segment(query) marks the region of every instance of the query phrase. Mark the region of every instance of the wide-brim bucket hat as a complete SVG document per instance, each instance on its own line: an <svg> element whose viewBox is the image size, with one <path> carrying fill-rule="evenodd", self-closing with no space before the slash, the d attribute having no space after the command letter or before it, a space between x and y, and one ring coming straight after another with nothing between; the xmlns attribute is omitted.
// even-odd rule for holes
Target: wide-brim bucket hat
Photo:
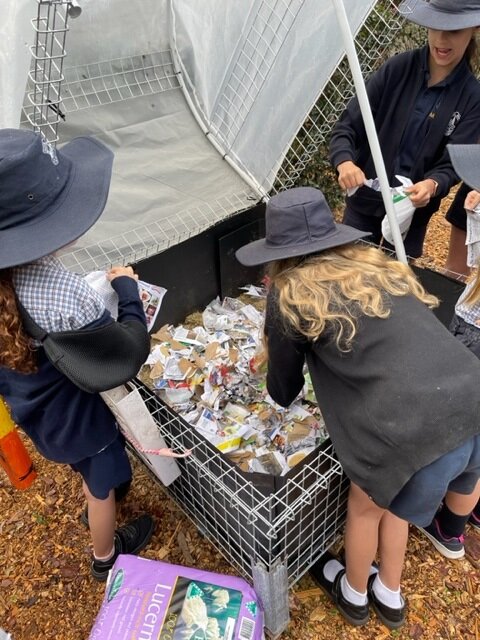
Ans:
<svg viewBox="0 0 480 640"><path fill-rule="evenodd" d="M458 175L466 184L469 188L480 191L480 144L460 144L456 145L450 144L447 148L455 171Z"/></svg>
<svg viewBox="0 0 480 640"><path fill-rule="evenodd" d="M258 265L272 261L316 253L339 246L354 242L371 234L353 228L347 225L335 223L330 209L321 190L309 187L299 187L284 191L274 196L267 202L265 215L266 237L247 244L236 251L236 256L240 263L247 266Z"/></svg>
<svg viewBox="0 0 480 640"><path fill-rule="evenodd" d="M3 129L0 133L0 268L12 267L32 261L54 252L79 238L97 221L106 204L112 172L113 154L104 144L91 137L77 137L56 151L42 134L27 130Z"/></svg>
<svg viewBox="0 0 480 640"><path fill-rule="evenodd" d="M480 26L480 0L432 0L428 1L422 0L404 0L399 6L398 10L405 18L412 22L421 26L436 30L445 31L450 31L467 28Z"/></svg>

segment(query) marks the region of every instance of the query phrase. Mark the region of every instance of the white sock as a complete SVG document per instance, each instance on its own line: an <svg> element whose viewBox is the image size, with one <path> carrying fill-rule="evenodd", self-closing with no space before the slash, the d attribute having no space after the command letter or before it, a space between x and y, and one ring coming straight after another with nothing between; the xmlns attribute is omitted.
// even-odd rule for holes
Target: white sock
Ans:
<svg viewBox="0 0 480 640"><path fill-rule="evenodd" d="M94 555L95 560L102 561L100 562L105 562L109 560L114 556L115 550L115 546L113 546L112 550L107 556L101 557Z"/></svg>
<svg viewBox="0 0 480 640"><path fill-rule="evenodd" d="M345 574L340 581L341 589L343 595L347 601L354 605L358 606L362 606L366 604L368 600L367 596L367 592L361 593L352 588L347 579Z"/></svg>
<svg viewBox="0 0 480 640"><path fill-rule="evenodd" d="M335 578L339 571L345 568L340 562L335 559L332 559L327 562L323 568L323 572L324 576L328 581L333 582Z"/></svg>
<svg viewBox="0 0 480 640"><path fill-rule="evenodd" d="M382 582L378 573L375 580L374 580L372 588L374 593L378 600L390 608L399 609L404 606L404 600L400 593L400 589L393 591L386 587Z"/></svg>
<svg viewBox="0 0 480 640"><path fill-rule="evenodd" d="M323 568L323 572L324 576L328 581L333 582L338 572L345 568L338 560L334 559L328 561ZM372 565L370 568L369 575L372 575L378 573L378 568Z"/></svg>

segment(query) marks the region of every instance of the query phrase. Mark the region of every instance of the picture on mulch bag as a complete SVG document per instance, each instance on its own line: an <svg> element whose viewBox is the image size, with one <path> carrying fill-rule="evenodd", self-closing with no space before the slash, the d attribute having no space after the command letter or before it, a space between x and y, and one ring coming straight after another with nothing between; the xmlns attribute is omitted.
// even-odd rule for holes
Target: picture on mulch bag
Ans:
<svg viewBox="0 0 480 640"><path fill-rule="evenodd" d="M182 577L178 577L170 603L164 619L163 627L159 640L164 640L164 633L168 633L168 640L232 640L236 623L239 617L242 599L242 593L237 590L220 587L214 584L197 581Z"/></svg>

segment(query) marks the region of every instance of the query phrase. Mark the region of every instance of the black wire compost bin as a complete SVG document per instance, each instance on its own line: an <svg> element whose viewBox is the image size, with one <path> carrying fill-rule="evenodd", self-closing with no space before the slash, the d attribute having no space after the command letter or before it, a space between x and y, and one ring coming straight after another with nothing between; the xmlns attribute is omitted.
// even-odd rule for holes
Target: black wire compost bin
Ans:
<svg viewBox="0 0 480 640"><path fill-rule="evenodd" d="M343 533L348 485L330 441L326 441L282 477L243 472L138 379L136 384L163 437L171 447L195 450L189 458L179 461L182 473L166 490L191 519L203 535L208 537L235 569L254 585L265 609L266 627L274 637L284 630L289 621L288 590ZM238 247L261 236L264 229L264 205L259 205L226 220L190 239L138 264L137 270L141 279L165 287L167 291L156 326L181 322L191 312L202 309L216 296L236 296L239 286L259 282L263 270L242 267L233 256ZM440 296L442 303L437 313L446 325L450 319L454 303L463 286L430 270L416 269L417 273L429 291ZM135 452L147 466L149 461Z"/></svg>

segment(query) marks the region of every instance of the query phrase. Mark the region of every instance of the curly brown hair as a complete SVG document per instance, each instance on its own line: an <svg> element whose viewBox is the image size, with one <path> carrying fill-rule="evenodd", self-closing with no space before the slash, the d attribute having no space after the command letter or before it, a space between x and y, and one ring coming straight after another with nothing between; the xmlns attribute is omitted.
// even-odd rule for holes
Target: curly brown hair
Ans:
<svg viewBox="0 0 480 640"><path fill-rule="evenodd" d="M0 306L1 310L0 329L0 365L13 370L23 373L34 373L37 369L35 352L32 347L31 342L31 338L25 333L17 306L12 280L12 274L10 269L0 270Z"/></svg>

